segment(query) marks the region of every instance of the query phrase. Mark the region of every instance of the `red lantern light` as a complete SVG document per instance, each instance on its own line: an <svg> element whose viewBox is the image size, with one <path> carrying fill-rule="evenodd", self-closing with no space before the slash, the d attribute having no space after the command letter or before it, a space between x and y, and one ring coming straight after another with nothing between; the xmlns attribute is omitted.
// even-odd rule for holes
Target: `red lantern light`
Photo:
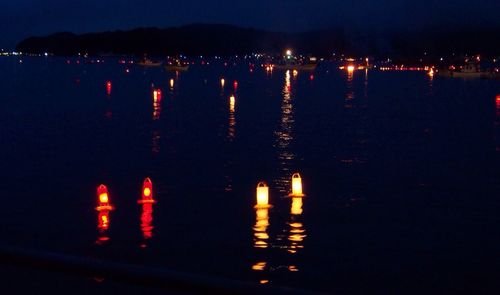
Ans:
<svg viewBox="0 0 500 295"><path fill-rule="evenodd" d="M110 96L112 87L112 85L111 81L107 81L106 84L106 93L109 97Z"/></svg>
<svg viewBox="0 0 500 295"><path fill-rule="evenodd" d="M238 82L235 80L233 83L233 84L235 91L238 87Z"/></svg>
<svg viewBox="0 0 500 295"><path fill-rule="evenodd" d="M153 198L153 187L152 182L150 178L145 178L142 189L142 197L138 202L143 204L144 203L153 203L155 202Z"/></svg>
<svg viewBox="0 0 500 295"><path fill-rule="evenodd" d="M102 184L97 188L98 204L98 206L96 208L97 211L106 210L113 210L113 207L110 205L108 191L106 186Z"/></svg>

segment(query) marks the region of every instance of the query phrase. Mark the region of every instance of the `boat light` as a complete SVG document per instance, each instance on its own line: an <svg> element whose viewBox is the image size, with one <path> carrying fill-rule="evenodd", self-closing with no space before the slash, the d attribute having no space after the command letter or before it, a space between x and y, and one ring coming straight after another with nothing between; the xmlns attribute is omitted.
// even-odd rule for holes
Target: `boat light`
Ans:
<svg viewBox="0 0 500 295"><path fill-rule="evenodd" d="M299 173L294 173L292 176L292 193L288 196L295 197L301 197L305 196L302 191L302 182L301 177Z"/></svg>
<svg viewBox="0 0 500 295"><path fill-rule="evenodd" d="M259 182L256 189L256 195L257 203L254 208L267 208L271 207L269 204L269 188L265 182Z"/></svg>

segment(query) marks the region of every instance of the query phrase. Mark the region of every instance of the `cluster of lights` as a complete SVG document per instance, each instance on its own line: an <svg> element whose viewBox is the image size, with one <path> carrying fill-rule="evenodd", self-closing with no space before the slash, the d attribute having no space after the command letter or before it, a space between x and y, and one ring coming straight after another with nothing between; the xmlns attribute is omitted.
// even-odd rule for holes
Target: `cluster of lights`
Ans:
<svg viewBox="0 0 500 295"><path fill-rule="evenodd" d="M109 212L115 209L110 202L110 197L106 185L102 184L97 187L98 206L95 208L98 212L98 228L100 232L100 236L96 243L101 244L109 240L109 238L105 234L109 228L110 220ZM142 196L137 202L142 205L141 224L141 229L143 232L144 239L148 239L152 237L152 213L153 211L152 204L156 202L153 197L153 186L150 178L145 178L142 187ZM141 245L141 247L145 247L145 245Z"/></svg>
<svg viewBox="0 0 500 295"><path fill-rule="evenodd" d="M256 204L253 208L260 209L273 207L269 203L269 188L265 182L262 181L257 184L256 193ZM299 173L294 173L292 176L292 182L291 193L287 196L294 198L301 198L305 196L302 190L302 181L301 177Z"/></svg>
<svg viewBox="0 0 500 295"><path fill-rule="evenodd" d="M379 70L384 71L428 71L432 68L428 66L422 67L406 67L403 65L399 66L381 67L379 67Z"/></svg>

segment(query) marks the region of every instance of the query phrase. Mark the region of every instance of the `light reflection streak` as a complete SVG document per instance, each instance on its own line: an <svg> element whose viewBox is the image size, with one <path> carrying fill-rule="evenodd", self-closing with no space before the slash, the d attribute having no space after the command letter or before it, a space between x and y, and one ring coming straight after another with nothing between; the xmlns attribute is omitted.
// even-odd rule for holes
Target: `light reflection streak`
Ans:
<svg viewBox="0 0 500 295"><path fill-rule="evenodd" d="M162 97L161 90L154 90L153 93L153 113L152 118L153 120L157 120L160 119L161 111L161 101Z"/></svg>
<svg viewBox="0 0 500 295"><path fill-rule="evenodd" d="M267 232L267 229L269 225L269 208L257 208L256 211L256 222L253 228L254 234L254 248L268 248L268 244L269 236Z"/></svg>
<svg viewBox="0 0 500 295"><path fill-rule="evenodd" d="M144 242L141 246L142 247L146 247L146 245L145 241L152 238L153 236L153 230L154 228L152 224L153 220L153 203L144 203L140 206L142 206L142 211L140 219L141 221L141 230L143 234Z"/></svg>
<svg viewBox="0 0 500 295"><path fill-rule="evenodd" d="M236 103L234 95L231 95L229 101L229 116L228 131L227 138L230 143L234 140L236 134L236 130L235 128L236 124L235 113L235 103Z"/></svg>
<svg viewBox="0 0 500 295"><path fill-rule="evenodd" d="M282 193L286 193L290 185L289 173L291 169L291 163L295 158L295 154L289 150L289 146L294 137L293 131L294 119L292 100L292 87L290 78L291 78L290 72L288 69L285 74L285 81L282 92L281 116L279 130L275 131L276 138L274 146L278 152L279 167L280 177L274 181L276 188Z"/></svg>
<svg viewBox="0 0 500 295"><path fill-rule="evenodd" d="M347 91L346 93L344 107L347 108L352 108L353 106L352 101L354 98L354 91L353 82L354 70L348 70L347 73Z"/></svg>
<svg viewBox="0 0 500 295"><path fill-rule="evenodd" d="M102 245L110 240L109 236L107 234L108 228L109 230L110 220L109 216L110 210L102 210L98 211L98 219L97 223L98 233L99 231L98 237L95 243L98 245Z"/></svg>

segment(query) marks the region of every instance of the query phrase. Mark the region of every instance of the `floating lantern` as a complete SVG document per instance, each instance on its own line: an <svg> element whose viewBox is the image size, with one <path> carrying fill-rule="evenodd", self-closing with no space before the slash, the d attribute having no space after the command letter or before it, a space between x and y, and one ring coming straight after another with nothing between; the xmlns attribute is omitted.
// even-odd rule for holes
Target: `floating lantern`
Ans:
<svg viewBox="0 0 500 295"><path fill-rule="evenodd" d="M98 205L96 208L97 211L106 210L111 210L114 208L110 205L109 200L108 191L106 186L102 184L97 188L98 201Z"/></svg>
<svg viewBox="0 0 500 295"><path fill-rule="evenodd" d="M270 208L269 201L269 188L265 182L259 182L256 189L256 195L257 203L255 207L256 208Z"/></svg>
<svg viewBox="0 0 500 295"><path fill-rule="evenodd" d="M221 87L224 87L225 83L225 79L223 78L221 78L220 81Z"/></svg>
<svg viewBox="0 0 500 295"><path fill-rule="evenodd" d="M170 79L169 85L170 83L170 88L173 88L174 86L174 79Z"/></svg>
<svg viewBox="0 0 500 295"><path fill-rule="evenodd" d="M142 203L154 203L155 201L153 198L153 188L152 181L148 177L143 181L142 192L142 198L137 202Z"/></svg>
<svg viewBox="0 0 500 295"><path fill-rule="evenodd" d="M294 77L298 75L298 71L294 69L293 72L292 72Z"/></svg>
<svg viewBox="0 0 500 295"><path fill-rule="evenodd" d="M238 82L236 80L233 82L233 86L235 90L238 88Z"/></svg>
<svg viewBox="0 0 500 295"><path fill-rule="evenodd" d="M292 193L288 195L292 197L301 197L305 196L302 191L302 182L301 177L299 173L294 173L292 176Z"/></svg>
<svg viewBox="0 0 500 295"><path fill-rule="evenodd" d="M428 71L428 75L431 77L435 76L434 75L434 69L432 68Z"/></svg>

